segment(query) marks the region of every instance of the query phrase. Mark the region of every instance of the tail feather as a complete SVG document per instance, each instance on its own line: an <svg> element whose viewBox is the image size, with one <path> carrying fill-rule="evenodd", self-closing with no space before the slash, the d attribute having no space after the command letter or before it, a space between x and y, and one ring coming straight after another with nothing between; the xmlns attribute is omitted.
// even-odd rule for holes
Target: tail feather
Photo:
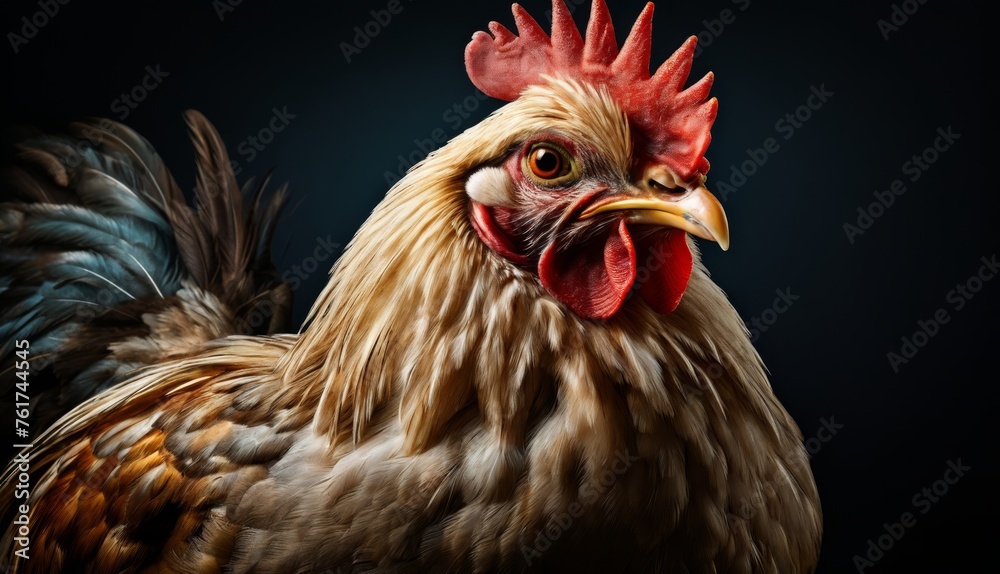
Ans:
<svg viewBox="0 0 1000 574"><path fill-rule="evenodd" d="M229 201L231 197L240 195L239 189L230 166L229 157L216 132L205 128L205 119L200 116L187 116L187 122L197 154L197 203L203 208L199 213L202 224L216 241L233 247L217 254L217 265L211 269L214 278L224 284L230 283L240 275L248 262L242 222L242 203Z"/></svg>
<svg viewBox="0 0 1000 574"><path fill-rule="evenodd" d="M204 342L231 334L268 334L289 330L291 291L279 278L269 250L275 226L288 194L284 185L272 194L265 191L270 177L238 187L224 145L212 125L197 111L184 115L196 150L197 172L194 206L189 205L172 175L149 142L125 126L104 120L73 124L68 135L41 135L22 143L14 166L5 174L0 206L0 362L0 383L5 400L12 399L16 375L12 367L16 341L26 339L30 344L33 418L36 431L81 402L125 379L135 369L194 351Z"/></svg>

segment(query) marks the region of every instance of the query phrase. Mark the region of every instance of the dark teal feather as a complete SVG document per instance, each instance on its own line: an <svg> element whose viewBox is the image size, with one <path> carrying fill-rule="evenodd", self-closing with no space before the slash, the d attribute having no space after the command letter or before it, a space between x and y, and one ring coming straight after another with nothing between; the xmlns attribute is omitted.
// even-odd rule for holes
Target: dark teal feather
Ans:
<svg viewBox="0 0 1000 574"><path fill-rule="evenodd" d="M29 339L32 362L31 390L34 432L77 404L119 382L134 369L163 360L163 352L125 353L113 350L123 342L155 337L142 315L157 315L185 305L178 292L186 288L192 293L208 292L214 300L204 302L227 316L218 319L213 331L224 334L266 334L287 330L291 300L289 287L280 280L269 253L274 226L287 197L284 187L267 195L267 179L238 188L222 139L202 115L192 111L184 114L196 149L198 170L194 207L190 206L154 148L128 127L104 120L74 124L67 135L39 135L22 143L14 164L4 174L0 199L0 362L0 382L5 402L13 401L15 341ZM268 321L250 321L263 304L269 304ZM249 332L241 327L260 324Z"/></svg>

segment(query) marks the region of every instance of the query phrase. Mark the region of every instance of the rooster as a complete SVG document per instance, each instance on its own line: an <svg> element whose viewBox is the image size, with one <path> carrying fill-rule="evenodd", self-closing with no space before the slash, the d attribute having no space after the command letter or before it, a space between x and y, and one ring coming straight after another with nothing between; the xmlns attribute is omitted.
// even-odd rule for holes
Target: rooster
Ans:
<svg viewBox="0 0 1000 574"><path fill-rule="evenodd" d="M620 50L604 0L594 0L585 34L579 32L562 0L553 1L551 35L515 4L516 35L496 22L474 36L465 51L466 70L480 91L509 103L414 166L374 210L338 261L299 335L278 334L286 317L262 323L254 334L237 328L261 300L286 315L288 292L276 278L265 246L283 197L255 200L244 215L223 145L200 115L188 115L199 156L198 209L188 208L152 148L123 125L89 125L104 141L84 153L73 151L72 137L26 144L16 197L2 211L4 335L32 342L54 371L53 424L8 466L0 493L8 527L1 546L16 572L506 572L539 571L806 573L816 566L821 528L820 505L799 429L775 397L742 321L701 264L692 236L729 246L726 214L705 186L709 165L704 156L716 112L711 73L686 88L696 42L692 37L650 75L652 4L645 6ZM49 298L71 288L84 301L99 288L116 292L93 317L42 315Z"/></svg>

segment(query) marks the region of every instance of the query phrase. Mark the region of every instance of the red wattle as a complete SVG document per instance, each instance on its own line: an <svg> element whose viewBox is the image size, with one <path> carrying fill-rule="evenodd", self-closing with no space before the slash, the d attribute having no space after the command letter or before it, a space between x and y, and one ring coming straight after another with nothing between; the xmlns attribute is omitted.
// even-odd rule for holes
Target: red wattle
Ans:
<svg viewBox="0 0 1000 574"><path fill-rule="evenodd" d="M580 316L595 319L608 319L618 311L631 289L636 277L636 251L624 218L617 227L612 229L601 247L599 239L566 246L549 245L542 254L538 266L539 278L546 289Z"/></svg>
<svg viewBox="0 0 1000 574"><path fill-rule="evenodd" d="M637 250L640 254L639 267L636 278L636 287L640 295L652 309L661 314L670 313L676 309L685 291L692 272L693 258L687 242L687 234L683 231L675 229L666 229L646 238L639 243Z"/></svg>

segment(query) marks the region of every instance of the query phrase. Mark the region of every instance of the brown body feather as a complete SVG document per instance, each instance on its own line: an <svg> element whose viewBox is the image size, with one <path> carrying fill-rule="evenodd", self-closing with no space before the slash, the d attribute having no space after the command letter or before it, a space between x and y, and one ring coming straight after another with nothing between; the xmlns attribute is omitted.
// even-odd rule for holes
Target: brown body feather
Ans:
<svg viewBox="0 0 1000 574"><path fill-rule="evenodd" d="M566 81L535 88L426 159L397 184L356 235L298 337L220 339L189 358L155 366L72 412L49 430L33 454L32 558L15 566L40 573L83 563L90 572L444 572L591 571L694 573L805 573L815 568L821 525L819 504L799 430L770 390L764 369L735 310L698 262L681 305L670 315L657 315L636 297L609 321L582 320L545 292L534 275L511 265L483 246L469 224L464 182L475 169L498 158L528 133L551 128L590 144L611 158L629 156L621 112L601 93ZM9 467L0 498L10 501L13 477Z"/></svg>

